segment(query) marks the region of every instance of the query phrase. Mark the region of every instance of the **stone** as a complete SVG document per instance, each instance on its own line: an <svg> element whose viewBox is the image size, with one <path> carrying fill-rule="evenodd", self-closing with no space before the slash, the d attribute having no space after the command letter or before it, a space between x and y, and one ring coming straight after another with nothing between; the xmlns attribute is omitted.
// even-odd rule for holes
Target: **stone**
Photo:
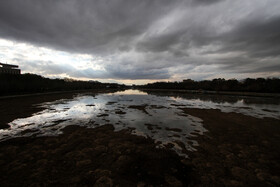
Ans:
<svg viewBox="0 0 280 187"><path fill-rule="evenodd" d="M110 176L111 175L111 171L108 170L96 169L93 173L95 177L95 178L99 178L103 176Z"/></svg>
<svg viewBox="0 0 280 187"><path fill-rule="evenodd" d="M94 148L96 152L102 153L107 152L107 147L100 145L102 146L98 146Z"/></svg>
<svg viewBox="0 0 280 187"><path fill-rule="evenodd" d="M236 178L239 179L246 179L246 178L248 175L248 171L242 168L238 167L233 167L231 170L232 175Z"/></svg>
<svg viewBox="0 0 280 187"><path fill-rule="evenodd" d="M225 186L244 186L243 183L240 182L235 180L229 180L231 181L226 181Z"/></svg>
<svg viewBox="0 0 280 187"><path fill-rule="evenodd" d="M77 167L81 167L84 166L91 164L93 162L89 159L87 159L85 160L77 161L76 164Z"/></svg>
<svg viewBox="0 0 280 187"><path fill-rule="evenodd" d="M80 177L78 176L74 177L71 179L72 184L73 183L77 183L81 181Z"/></svg>
<svg viewBox="0 0 280 187"><path fill-rule="evenodd" d="M268 177L269 175L267 173L263 172L258 172L256 175L259 180L261 181L265 181Z"/></svg>
<svg viewBox="0 0 280 187"><path fill-rule="evenodd" d="M138 182L137 187L145 187L147 185L143 182Z"/></svg>
<svg viewBox="0 0 280 187"><path fill-rule="evenodd" d="M113 182L112 179L106 176L103 176L99 178L96 182L94 186L99 187L112 187L113 186Z"/></svg>
<svg viewBox="0 0 280 187"><path fill-rule="evenodd" d="M43 159L39 160L35 163L42 166L43 166L48 164L48 160L46 159Z"/></svg>
<svg viewBox="0 0 280 187"><path fill-rule="evenodd" d="M280 185L280 177L276 176L271 176L271 180L278 185Z"/></svg>
<svg viewBox="0 0 280 187"><path fill-rule="evenodd" d="M179 187L183 186L182 182L178 180L178 179L173 176L169 175L166 175L165 178L166 183L170 185L170 186Z"/></svg>

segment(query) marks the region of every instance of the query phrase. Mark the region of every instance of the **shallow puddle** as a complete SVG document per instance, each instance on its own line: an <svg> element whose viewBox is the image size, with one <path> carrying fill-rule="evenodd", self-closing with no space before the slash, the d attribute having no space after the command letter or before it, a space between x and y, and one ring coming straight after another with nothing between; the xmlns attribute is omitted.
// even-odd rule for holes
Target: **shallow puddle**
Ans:
<svg viewBox="0 0 280 187"><path fill-rule="evenodd" d="M219 109L223 112L235 112L260 118L265 117L271 117L279 119L280 113L279 104L268 103L246 102L245 98L237 99L233 102L231 97L229 101L216 101L210 97L206 99L204 95L200 100L199 96L191 96L186 94L180 95L149 94L135 90L126 90L126 91L107 94L92 95L90 94L81 94L70 100L59 100L40 104L46 109L40 112L33 114L33 116L26 118L17 119L11 122L9 129L0 130L0 140L3 141L15 137L57 135L62 133L61 129L69 125L77 125L84 126L91 128L107 124L112 124L116 131L124 129L131 129L132 133L138 135L152 138L160 146L167 146L175 150L179 155L186 156L187 151L193 151L198 144L192 138L199 134L201 135L207 130L203 127L202 120L194 116L184 114L180 108L194 108Z"/></svg>

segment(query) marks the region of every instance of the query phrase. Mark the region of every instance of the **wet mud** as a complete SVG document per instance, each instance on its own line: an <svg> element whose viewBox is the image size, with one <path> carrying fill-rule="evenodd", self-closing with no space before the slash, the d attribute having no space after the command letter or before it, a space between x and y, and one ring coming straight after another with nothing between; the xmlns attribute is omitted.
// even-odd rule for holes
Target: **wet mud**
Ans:
<svg viewBox="0 0 280 187"><path fill-rule="evenodd" d="M195 138L199 144L197 151L188 153L190 158L187 162L192 166L194 175L198 177L198 186L280 186L280 177L279 173L280 169L280 165L279 161L280 157L280 146L279 142L280 138L280 120L269 118L260 119L235 113L223 113L219 110L196 109L182 108L185 113L196 116L202 119L204 126L209 131L203 136L198 136Z"/></svg>
<svg viewBox="0 0 280 187"><path fill-rule="evenodd" d="M92 129L75 126L69 126L64 129L64 134L56 137L41 137L17 138L0 143L0 179L2 187L11 185L22 186L94 186L146 186L150 185L157 186L186 186L191 184L191 169L189 166L182 164L181 159L175 152L165 149L158 149L153 140L133 135L127 130L115 132L112 125L106 125Z"/></svg>
<svg viewBox="0 0 280 187"><path fill-rule="evenodd" d="M112 90L96 90L92 91L74 92L76 91L65 93L65 92L50 94L47 93L38 95L29 95L16 97L6 98L0 98L0 115L1 113L0 122L0 129L5 129L10 127L11 126L7 124L17 118L24 118L30 116L35 113L36 113L45 109L46 108L38 104L40 104L46 102L50 102L62 99L64 100L68 100L72 99L78 95L82 93L83 94L88 93L94 96L98 93L118 92L117 91L119 90L114 90L110 89ZM89 104L89 106L94 106L93 104Z"/></svg>
<svg viewBox="0 0 280 187"><path fill-rule="evenodd" d="M9 127L8 123L17 118L22 118L27 117L31 115L44 109L44 108L40 107L36 107L34 106L43 102L49 102L54 101L60 99L71 99L77 94L73 93L64 93L62 94L41 95L39 96L19 97L12 98L6 99L0 99L0 115L1 113L0 122L0 129L10 128Z"/></svg>
<svg viewBox="0 0 280 187"><path fill-rule="evenodd" d="M135 109L139 110L145 113L145 114L149 114L146 109L146 107L149 105L145 104L143 105L132 105L128 106L128 108Z"/></svg>
<svg viewBox="0 0 280 187"><path fill-rule="evenodd" d="M249 104L241 99L229 98L235 102L198 99L194 97L189 98L167 96L141 95L137 91L135 95L126 95L122 92L118 94L97 94L73 96L72 94L46 98L30 99L0 100L2 113L0 119L1 125L13 120L14 127L1 131L3 136L0 143L0 180L2 186L103 186L280 186L279 164L280 154L280 118L279 105L271 103L266 104L264 98L260 104L254 102ZM20 111L15 110L16 100ZM44 109L41 113L33 114Z"/></svg>

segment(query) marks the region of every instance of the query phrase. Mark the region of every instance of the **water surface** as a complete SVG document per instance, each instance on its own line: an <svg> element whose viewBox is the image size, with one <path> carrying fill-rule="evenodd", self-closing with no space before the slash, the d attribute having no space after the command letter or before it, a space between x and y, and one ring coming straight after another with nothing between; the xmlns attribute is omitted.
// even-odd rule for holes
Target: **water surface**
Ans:
<svg viewBox="0 0 280 187"><path fill-rule="evenodd" d="M93 128L107 124L112 124L116 131L124 129L130 129L133 134L139 135L152 138L160 146L165 146L172 147L179 154L185 156L187 151L193 151L198 144L193 138L199 134L202 135L207 131L203 126L203 121L195 116L184 114L180 108L190 108L219 109L223 112L235 112L259 118L268 117L280 119L280 111L279 104L274 102L270 99L258 98L262 100L258 103L258 99L242 97L223 97L223 99L216 99L222 97L213 96L181 94L169 94L157 92L152 94L135 90L126 90L126 91L102 94L97 95L88 93L80 94L72 99L65 99L39 104L46 109L27 118L16 119L8 125L12 126L8 129L0 130L0 140L3 141L14 137L31 136L44 136L61 134L64 127L70 125L78 125Z"/></svg>

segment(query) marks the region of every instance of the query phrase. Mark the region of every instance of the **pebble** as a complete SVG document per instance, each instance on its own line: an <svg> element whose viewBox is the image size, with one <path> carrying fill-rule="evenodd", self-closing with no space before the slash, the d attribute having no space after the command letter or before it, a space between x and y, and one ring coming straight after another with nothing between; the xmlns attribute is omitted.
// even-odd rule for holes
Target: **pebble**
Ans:
<svg viewBox="0 0 280 187"><path fill-rule="evenodd" d="M165 178L166 184L167 182L170 186L179 187L183 186L181 182L182 181L180 181L176 178L174 176L166 175Z"/></svg>
<svg viewBox="0 0 280 187"><path fill-rule="evenodd" d="M93 162L89 159L85 159L87 160L78 161L76 162L76 166L79 167L85 166L90 164Z"/></svg>
<svg viewBox="0 0 280 187"><path fill-rule="evenodd" d="M233 167L231 170L232 175L237 178L240 179L246 179L246 178L248 175L248 171L242 168L238 167Z"/></svg>
<svg viewBox="0 0 280 187"><path fill-rule="evenodd" d="M112 187L113 186L113 182L112 179L106 176L103 176L99 178L96 182L94 186L99 187Z"/></svg>

